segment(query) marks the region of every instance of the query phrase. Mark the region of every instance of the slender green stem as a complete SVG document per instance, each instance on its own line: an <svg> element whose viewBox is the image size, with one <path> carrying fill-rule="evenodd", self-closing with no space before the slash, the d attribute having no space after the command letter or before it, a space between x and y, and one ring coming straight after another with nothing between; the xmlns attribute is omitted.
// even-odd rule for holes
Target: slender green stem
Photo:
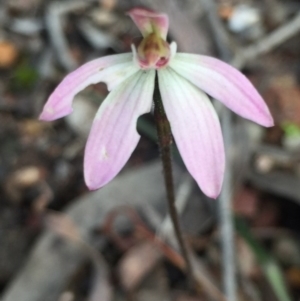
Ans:
<svg viewBox="0 0 300 301"><path fill-rule="evenodd" d="M155 109L154 110L154 116L157 129L158 141L160 149L162 162L163 166L163 171L167 197L169 210L171 218L174 228L176 237L178 241L180 249L186 265L186 271L189 279L192 286L194 286L194 276L188 250L185 244L182 233L180 225L179 218L176 208L175 203L175 199L173 177L172 171L171 150L172 138L170 125L164 110L158 85L158 78L156 73L155 83L154 98Z"/></svg>

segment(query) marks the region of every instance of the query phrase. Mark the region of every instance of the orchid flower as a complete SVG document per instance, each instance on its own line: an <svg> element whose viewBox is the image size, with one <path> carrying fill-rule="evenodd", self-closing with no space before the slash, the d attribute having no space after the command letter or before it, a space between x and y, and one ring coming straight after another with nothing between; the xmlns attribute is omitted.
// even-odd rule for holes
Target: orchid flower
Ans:
<svg viewBox="0 0 300 301"><path fill-rule="evenodd" d="M116 176L128 160L140 139L136 129L137 120L142 114L150 112L153 98L155 77L157 73L160 93L165 111L170 123L173 136L187 169L207 196L215 198L219 195L223 179L225 164L225 158L222 134L218 117L207 94L220 101L230 109L239 115L266 127L273 126L273 119L264 101L249 80L235 68L215 58L196 54L177 53L177 47L175 41L170 44L166 40L169 24L167 15L136 7L128 13L144 37L137 47L132 44L132 52L107 56L88 62L65 77L48 99L40 116L41 120L50 121L66 116L72 112L72 102L75 95L89 85L101 82L106 83L110 92L100 107L95 117L86 145L84 159L84 171L85 181L90 190L94 190L104 186Z"/></svg>

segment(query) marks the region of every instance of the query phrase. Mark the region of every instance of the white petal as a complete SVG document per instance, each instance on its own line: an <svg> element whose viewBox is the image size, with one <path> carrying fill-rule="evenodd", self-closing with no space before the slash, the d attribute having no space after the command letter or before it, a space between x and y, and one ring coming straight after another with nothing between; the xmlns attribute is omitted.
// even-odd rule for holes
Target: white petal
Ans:
<svg viewBox="0 0 300 301"><path fill-rule="evenodd" d="M273 119L266 104L255 88L247 78L238 70L220 60L207 56L181 53L177 53L173 60L170 63L170 67L199 88L218 100L222 102L229 108L236 113L261 125L269 127L273 125Z"/></svg>
<svg viewBox="0 0 300 301"><path fill-rule="evenodd" d="M223 180L225 161L223 141L220 124L216 113L207 95L185 79L183 78L170 68L158 70L159 82L159 87L163 102L164 107L178 148L182 156L184 162L188 170L195 179L204 193L210 197L216 198L220 192Z"/></svg>
<svg viewBox="0 0 300 301"><path fill-rule="evenodd" d="M50 96L44 107L43 111L40 116L40 119L48 121L57 119L72 113L72 104L74 96L89 85L97 83L101 81L107 83L109 91L114 88L127 78L138 71L139 69L133 62L133 57L131 53L121 54L104 57L94 60L85 64L76 70L66 76Z"/></svg>
<svg viewBox="0 0 300 301"><path fill-rule="evenodd" d="M155 70L149 70L146 72L140 71L132 76L122 83L107 96L96 115L87 143L85 151L84 166L85 180L88 187L92 190L100 188L113 179L126 163L136 146L140 137L136 130L136 124L139 116L150 111L153 97Z"/></svg>

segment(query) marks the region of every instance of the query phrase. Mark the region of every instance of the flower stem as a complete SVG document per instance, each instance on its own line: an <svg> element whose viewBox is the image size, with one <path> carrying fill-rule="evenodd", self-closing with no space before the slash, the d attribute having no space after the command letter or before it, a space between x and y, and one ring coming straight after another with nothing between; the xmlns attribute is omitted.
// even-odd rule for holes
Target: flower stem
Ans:
<svg viewBox="0 0 300 301"><path fill-rule="evenodd" d="M154 115L157 131L158 139L163 167L163 171L166 190L169 211L174 228L176 237L180 247L182 255L185 261L186 267L185 267L190 283L191 287L194 287L195 282L191 262L188 251L187 247L185 244L180 226L179 217L176 209L175 202L174 186L172 170L171 151L172 138L170 125L165 112L161 98L158 83L158 78L157 73L155 78L154 101L155 106L154 111Z"/></svg>

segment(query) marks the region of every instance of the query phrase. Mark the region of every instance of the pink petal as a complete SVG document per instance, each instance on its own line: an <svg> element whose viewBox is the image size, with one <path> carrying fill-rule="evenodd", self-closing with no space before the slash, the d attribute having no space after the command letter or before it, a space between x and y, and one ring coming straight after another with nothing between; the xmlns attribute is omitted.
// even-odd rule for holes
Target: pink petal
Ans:
<svg viewBox="0 0 300 301"><path fill-rule="evenodd" d="M143 114L150 111L151 107L154 87L154 82L155 70L150 70L146 72L141 71L129 78L110 93L104 101L96 115L87 143L85 151L84 166L85 181L90 190L98 189L103 186L115 177L128 160L139 140L140 136L136 130L136 125L138 117Z"/></svg>
<svg viewBox="0 0 300 301"><path fill-rule="evenodd" d="M193 85L170 68L158 70L159 82L159 86L165 110L171 125L171 129L185 165L200 187L205 194L210 197L215 198L219 195L221 188L223 179L225 164L225 159L223 141L220 124L216 113L207 95Z"/></svg>
<svg viewBox="0 0 300 301"><path fill-rule="evenodd" d="M128 12L128 14L132 19L144 37L145 37L154 32L160 33L160 37L166 40L169 24L168 16L165 14L159 13L141 8L134 8Z"/></svg>
<svg viewBox="0 0 300 301"><path fill-rule="evenodd" d="M101 81L108 84L108 89L111 89L140 69L133 64L133 56L130 52L125 54L121 54L113 55L96 59L85 64L78 68L78 69L67 75L50 96L44 107L39 119L41 120L50 121L66 116L72 112L72 104L74 96L89 85L97 83Z"/></svg>
<svg viewBox="0 0 300 301"><path fill-rule="evenodd" d="M268 127L273 125L273 119L267 106L262 98L251 83L241 72L229 65L217 59L206 56L178 53L171 62L170 65L174 70L205 92L220 101L234 112L241 116L264 126Z"/></svg>

